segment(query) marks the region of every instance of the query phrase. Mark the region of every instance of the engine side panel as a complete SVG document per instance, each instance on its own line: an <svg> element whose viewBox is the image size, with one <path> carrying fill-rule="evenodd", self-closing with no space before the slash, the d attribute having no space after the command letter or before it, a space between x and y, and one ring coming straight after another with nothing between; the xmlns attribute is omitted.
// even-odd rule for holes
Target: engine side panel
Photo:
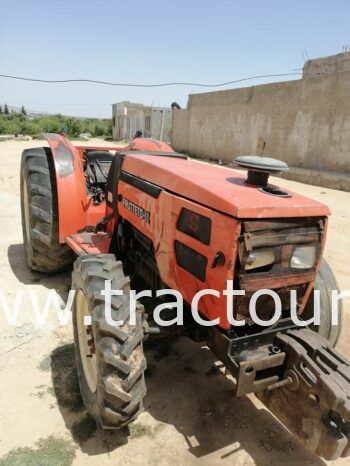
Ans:
<svg viewBox="0 0 350 466"><path fill-rule="evenodd" d="M118 206L119 214L152 241L157 264L162 281L170 288L180 290L186 302L191 303L193 297L198 291L209 288L220 290L226 289L226 280L233 279L240 225L236 219L217 212L162 190L156 198L152 190L149 194L120 179L118 186L119 199ZM206 218L211 225L209 245L187 234L179 229L178 221L183 209ZM220 317L220 327L230 328L226 315L226 297L221 294L220 298L208 295L202 297L199 303L199 309L204 316L211 320ZM219 252L221 260L215 264L215 257ZM203 277L203 267L205 268Z"/></svg>

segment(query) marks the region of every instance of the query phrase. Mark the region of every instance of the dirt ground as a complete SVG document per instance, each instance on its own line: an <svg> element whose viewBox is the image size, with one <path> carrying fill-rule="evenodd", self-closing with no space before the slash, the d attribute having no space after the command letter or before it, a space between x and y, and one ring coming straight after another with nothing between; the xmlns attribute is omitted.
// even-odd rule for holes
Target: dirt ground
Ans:
<svg viewBox="0 0 350 466"><path fill-rule="evenodd" d="M24 263L20 213L19 186L19 171L21 151L26 148L43 145L43 141L25 142L7 141L0 143L0 265L1 289L11 309L17 289L25 291L16 326L10 326L1 314L0 360L0 466L23 465L93 465L173 464L248 465L323 465L323 461L309 454L293 437L254 397L233 398L231 380L225 376L209 350L183 338L162 344L157 348L150 346L146 349L149 368L147 374L148 393L145 402L145 411L131 427L117 432L96 432L95 427L82 408L74 365L71 325L60 327L55 313L51 312L46 327L35 327L28 290L37 290L40 303L48 289L56 288L62 297L66 296L70 286L70 273L53 276L45 276L29 272ZM281 180L279 184L326 203L333 210L325 255L333 268L341 289L350 289L350 224L349 217L350 193ZM345 304L343 332L337 348L350 359L350 299ZM350 464L350 460L337 460L334 465Z"/></svg>

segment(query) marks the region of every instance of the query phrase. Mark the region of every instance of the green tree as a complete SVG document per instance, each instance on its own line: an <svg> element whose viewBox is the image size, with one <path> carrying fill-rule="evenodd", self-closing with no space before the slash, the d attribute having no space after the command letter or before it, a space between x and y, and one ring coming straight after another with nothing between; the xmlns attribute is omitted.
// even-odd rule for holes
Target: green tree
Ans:
<svg viewBox="0 0 350 466"><path fill-rule="evenodd" d="M64 124L64 125L68 127L68 135L72 137L79 136L82 130L81 129L81 121L78 119L73 117L69 117L65 119Z"/></svg>
<svg viewBox="0 0 350 466"><path fill-rule="evenodd" d="M23 116L27 116L27 113L23 104L21 108L21 113Z"/></svg>
<svg viewBox="0 0 350 466"><path fill-rule="evenodd" d="M42 116L30 119L23 115L22 111L18 112L9 112L6 104L5 112L0 113L0 134L7 134L24 133L30 135L35 136L43 132L59 133L62 127L65 126L68 128L68 136L73 138L84 132L90 133L94 136L100 137L111 136L112 127L110 119L103 119L67 117L62 115L50 115Z"/></svg>
<svg viewBox="0 0 350 466"><path fill-rule="evenodd" d="M101 125L100 123L95 125L92 132L93 136L98 137L103 135L104 134L104 130L102 124Z"/></svg>
<svg viewBox="0 0 350 466"><path fill-rule="evenodd" d="M5 115L9 115L9 113L10 113L7 105L5 102L4 109L4 113Z"/></svg>
<svg viewBox="0 0 350 466"><path fill-rule="evenodd" d="M0 114L3 114L3 110L1 104L0 107Z"/></svg>

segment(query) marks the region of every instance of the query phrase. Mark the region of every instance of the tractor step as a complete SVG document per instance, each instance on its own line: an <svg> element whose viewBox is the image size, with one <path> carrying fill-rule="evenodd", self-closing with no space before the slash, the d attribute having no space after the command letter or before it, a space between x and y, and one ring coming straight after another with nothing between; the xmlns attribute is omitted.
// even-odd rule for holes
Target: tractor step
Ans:
<svg viewBox="0 0 350 466"><path fill-rule="evenodd" d="M65 241L68 245L78 256L82 256L88 254L108 254L109 250L110 236L106 233L100 232L96 233L89 231L83 231L76 234L72 234L66 237Z"/></svg>
<svg viewBox="0 0 350 466"><path fill-rule="evenodd" d="M332 348L325 339L318 334L308 329L299 329L276 334L274 344L286 355L282 379L279 385L256 393L257 396L274 415L289 429L298 437L305 446L316 454L328 460L333 460L340 457L346 457L350 455L350 363Z"/></svg>

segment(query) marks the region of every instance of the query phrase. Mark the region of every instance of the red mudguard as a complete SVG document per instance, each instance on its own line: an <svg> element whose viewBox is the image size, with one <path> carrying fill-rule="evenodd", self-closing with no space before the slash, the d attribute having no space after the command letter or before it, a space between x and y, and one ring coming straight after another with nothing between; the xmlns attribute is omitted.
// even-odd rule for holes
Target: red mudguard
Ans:
<svg viewBox="0 0 350 466"><path fill-rule="evenodd" d="M47 133L43 135L47 138L51 151L55 172L57 191L58 212L59 222L59 242L63 243L68 235L75 233L89 225L95 225L105 214L105 203L98 206L94 205L91 197L87 195L85 181L83 166L83 162L79 155L79 153L69 140L59 135L51 133Z"/></svg>

